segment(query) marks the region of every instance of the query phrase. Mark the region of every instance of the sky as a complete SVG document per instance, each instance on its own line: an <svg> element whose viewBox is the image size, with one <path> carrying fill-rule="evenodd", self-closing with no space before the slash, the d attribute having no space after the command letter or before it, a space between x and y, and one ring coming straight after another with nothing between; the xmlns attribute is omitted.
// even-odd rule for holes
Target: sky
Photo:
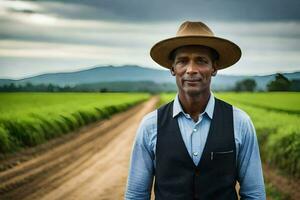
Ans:
<svg viewBox="0 0 300 200"><path fill-rule="evenodd" d="M216 36L228 39L239 45L242 51L242 56L239 62L231 67L219 71L218 74L243 75L263 75L281 72L289 72L300 71L300 0L262 0L258 1L224 0L124 0L72 0L50 1L43 0L25 1L0 0L0 78L8 78L19 79L45 73L78 71L98 66L115 65L113 66L134 65L158 69L163 69L151 59L149 52L152 46L158 41L175 36L178 27L185 21L201 21L205 23L212 29Z"/></svg>

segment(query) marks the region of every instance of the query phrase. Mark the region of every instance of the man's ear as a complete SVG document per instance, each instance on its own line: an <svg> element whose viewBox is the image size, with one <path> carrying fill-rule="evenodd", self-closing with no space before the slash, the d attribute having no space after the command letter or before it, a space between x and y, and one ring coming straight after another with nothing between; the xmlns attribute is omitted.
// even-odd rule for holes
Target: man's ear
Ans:
<svg viewBox="0 0 300 200"><path fill-rule="evenodd" d="M171 75L174 76L175 76L175 73L173 65L170 69Z"/></svg>
<svg viewBox="0 0 300 200"><path fill-rule="evenodd" d="M212 76L216 76L217 74L218 69L217 71L218 62L216 61L214 61L213 65L213 69Z"/></svg>
<svg viewBox="0 0 300 200"><path fill-rule="evenodd" d="M217 69L214 68L214 70L212 74L212 76L216 76L217 74Z"/></svg>

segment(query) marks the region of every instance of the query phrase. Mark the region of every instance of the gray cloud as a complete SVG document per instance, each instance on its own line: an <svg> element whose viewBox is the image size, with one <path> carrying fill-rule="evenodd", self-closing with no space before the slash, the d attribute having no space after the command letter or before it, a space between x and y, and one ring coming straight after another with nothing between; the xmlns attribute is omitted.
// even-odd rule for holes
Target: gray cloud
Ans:
<svg viewBox="0 0 300 200"><path fill-rule="evenodd" d="M66 0L62 1L42 1L38 3L46 6L45 12L47 12L61 16L70 18L91 19L144 22L147 21L172 21L188 19L230 21L278 21L299 20L300 16L299 12L300 2L297 0L289 0L285 1L279 0L255 0L251 1L229 0L185 0L187 1L180 0L154 0L150 1L134 0L130 0L126 1L122 0L91 0L87 1L77 0Z"/></svg>
<svg viewBox="0 0 300 200"><path fill-rule="evenodd" d="M118 0L111 1L105 0L98 1L94 0L85 1L73 0L65 1L26 1L24 6L15 6L19 1L0 1L0 76L5 77L9 76L16 77L50 71L71 71L76 65L76 69L98 64L102 65L111 64L117 65L128 64L137 64L150 67L159 68L150 58L149 51L152 45L159 40L174 36L178 26L183 20L201 20L208 24L218 36L232 40L242 48L243 57L236 65L221 72L228 74L258 74L273 73L280 70L293 71L300 69L300 45L300 18L298 13L299 3L295 1L281 2L277 0L264 0L259 2L231 0L190 1L166 0L162 1Z"/></svg>

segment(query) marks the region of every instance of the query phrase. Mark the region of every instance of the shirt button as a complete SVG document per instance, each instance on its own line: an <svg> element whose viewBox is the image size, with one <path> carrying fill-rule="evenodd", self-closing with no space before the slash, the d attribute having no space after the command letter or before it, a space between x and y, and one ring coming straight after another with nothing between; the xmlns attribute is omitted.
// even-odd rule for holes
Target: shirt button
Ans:
<svg viewBox="0 0 300 200"><path fill-rule="evenodd" d="M198 152L193 152L194 157L195 156L198 156Z"/></svg>
<svg viewBox="0 0 300 200"><path fill-rule="evenodd" d="M195 128L192 130L195 132L198 130Z"/></svg>

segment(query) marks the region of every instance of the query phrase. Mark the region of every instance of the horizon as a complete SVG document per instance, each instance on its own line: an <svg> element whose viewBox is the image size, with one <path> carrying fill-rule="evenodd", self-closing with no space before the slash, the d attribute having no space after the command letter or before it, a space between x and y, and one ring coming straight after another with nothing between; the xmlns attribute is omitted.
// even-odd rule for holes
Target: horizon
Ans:
<svg viewBox="0 0 300 200"><path fill-rule="evenodd" d="M300 71L300 14L297 9L300 5L298 1L294 0L283 2L279 0L264 0L257 2L238 2L234 0L229 0L225 3L219 0L209 2L203 1L189 0L190 3L183 3L178 0L143 2L136 0L125 2L121 0L116 0L112 3L93 0L88 0L83 3L79 0L65 1L56 0L16 1L2 0L0 4L0 21L1 25L0 36L0 79L18 79L35 76L47 73L58 73L84 70L93 66L112 65L116 66L127 65L136 65L148 68L163 69L151 59L149 53L152 46L157 42L167 38L174 37L179 25L184 21L202 21L210 27L217 37L221 37L232 41L240 46L242 50L242 56L239 62L228 68L218 72L223 75L250 76L257 75L261 76L278 73L290 73ZM167 7L173 12L164 12Z"/></svg>
<svg viewBox="0 0 300 200"><path fill-rule="evenodd" d="M18 81L35 77L44 75L57 74L65 74L74 73L91 70L104 67L112 67L116 68L123 67L133 67L144 68L154 70L168 71L168 69L163 69L165 68L159 69L153 68L136 65L130 65L129 64L125 65L117 66L113 65L95 66L90 67L77 70L69 71L52 72L48 72L37 74L29 75L25 77L15 78L7 77L9 78L4 77L3 79L0 75L0 80L9 80ZM218 72L216 76L220 75L223 76L234 76L239 77L237 76L252 77L257 76L261 77L266 76L270 76L278 73L283 74L287 74L300 73L300 69L299 71L289 72L278 72L269 74L255 75L249 74L245 75L241 74L221 74Z"/></svg>

